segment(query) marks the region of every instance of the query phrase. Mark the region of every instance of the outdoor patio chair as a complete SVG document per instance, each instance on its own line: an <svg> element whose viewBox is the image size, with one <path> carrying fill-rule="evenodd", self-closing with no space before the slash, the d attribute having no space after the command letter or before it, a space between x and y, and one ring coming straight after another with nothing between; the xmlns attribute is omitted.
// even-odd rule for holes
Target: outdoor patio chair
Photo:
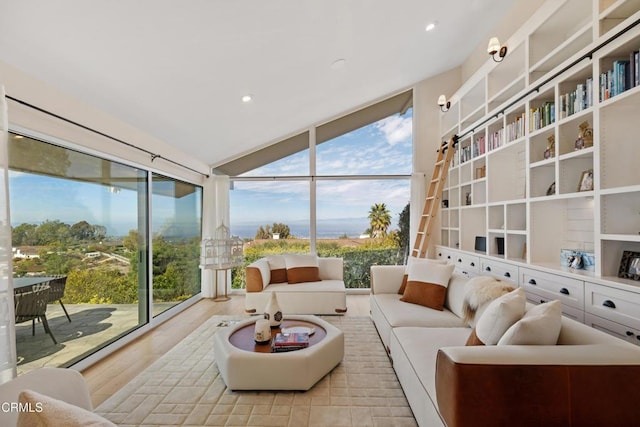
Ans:
<svg viewBox="0 0 640 427"><path fill-rule="evenodd" d="M50 330L46 316L46 309L49 297L50 286L47 283L42 285L34 285L31 291L20 293L14 295L15 322L20 323L32 320L32 335L35 335L35 320L37 319L41 321L44 327L46 333L50 335L54 343L57 344L57 342L51 330Z"/></svg>
<svg viewBox="0 0 640 427"><path fill-rule="evenodd" d="M62 298L64 295L66 284L67 276L59 276L49 281L50 288L48 302L51 303L58 301L60 304L69 322L71 322L70 317L63 303Z"/></svg>

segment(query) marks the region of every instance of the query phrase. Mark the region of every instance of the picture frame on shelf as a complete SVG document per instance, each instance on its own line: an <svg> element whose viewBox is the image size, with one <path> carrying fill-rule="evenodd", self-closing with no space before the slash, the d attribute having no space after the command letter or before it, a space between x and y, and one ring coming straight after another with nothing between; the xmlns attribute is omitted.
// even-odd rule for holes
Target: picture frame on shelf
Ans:
<svg viewBox="0 0 640 427"><path fill-rule="evenodd" d="M640 252L628 251L624 250L621 258L620 265L618 273L618 277L638 281L640 281Z"/></svg>
<svg viewBox="0 0 640 427"><path fill-rule="evenodd" d="M593 171L594 170L590 169L582 172L579 183L578 190L579 191L592 191L594 187L593 182Z"/></svg>

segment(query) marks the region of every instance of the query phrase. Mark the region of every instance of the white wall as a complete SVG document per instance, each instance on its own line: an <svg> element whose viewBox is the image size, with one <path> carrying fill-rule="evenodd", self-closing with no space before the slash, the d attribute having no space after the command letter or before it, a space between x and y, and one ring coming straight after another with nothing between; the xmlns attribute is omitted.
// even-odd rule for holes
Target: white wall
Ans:
<svg viewBox="0 0 640 427"><path fill-rule="evenodd" d="M164 142L78 100L44 83L5 63L0 60L0 84L4 84L7 95L23 101L114 137L202 172L209 173L208 165L179 151ZM9 100L9 127L13 130L21 128L57 138L95 152L103 153L124 160L198 184L202 183L202 176L159 159L152 162L149 155L83 129L14 102Z"/></svg>
<svg viewBox="0 0 640 427"><path fill-rule="evenodd" d="M469 78L484 64L489 57L487 50L488 43L490 37L497 37L504 44L534 13L546 0L529 0L525 1L516 1L512 7L506 12L503 18L491 31L488 37L484 40L479 41L472 53L461 66L461 77L462 83ZM585 2L590 7L590 1L585 0Z"/></svg>
<svg viewBox="0 0 640 427"><path fill-rule="evenodd" d="M415 241L416 230L419 223L426 196L426 183L431 177L437 155L436 151L440 144L440 117L442 113L437 103L438 98L442 93L448 96L460 87L461 79L460 68L456 68L417 83L414 88L414 110L413 114L414 134L414 155L413 159L414 165L413 170L417 173L425 173L425 179L422 194L415 194L412 190L411 211L411 237L410 244L412 249ZM433 244L439 244L439 235L434 235L432 240Z"/></svg>

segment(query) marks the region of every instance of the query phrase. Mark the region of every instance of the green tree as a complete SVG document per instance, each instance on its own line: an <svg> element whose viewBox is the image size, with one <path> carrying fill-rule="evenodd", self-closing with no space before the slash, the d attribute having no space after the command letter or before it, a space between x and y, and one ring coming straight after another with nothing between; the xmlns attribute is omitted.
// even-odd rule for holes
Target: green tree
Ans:
<svg viewBox="0 0 640 427"><path fill-rule="evenodd" d="M36 236L37 245L44 246L61 246L67 244L70 239L70 226L58 220L47 220L37 227L36 232Z"/></svg>
<svg viewBox="0 0 640 427"><path fill-rule="evenodd" d="M271 228L271 236L273 236L273 234L279 234L280 239L286 239L290 237L291 237L291 233L290 228L289 226L283 223L273 223L273 224Z"/></svg>
<svg viewBox="0 0 640 427"><path fill-rule="evenodd" d="M270 238L270 234L269 225L264 226L266 227L260 226L256 232L255 237L256 240L268 239Z"/></svg>
<svg viewBox="0 0 640 427"><path fill-rule="evenodd" d="M369 212L368 217L370 221L370 225L371 235L374 238L380 238L385 236L389 227L391 224L391 217L390 212L384 203L375 203L371 208Z"/></svg>
<svg viewBox="0 0 640 427"><path fill-rule="evenodd" d="M286 239L292 237L291 234L290 227L283 223L274 223L270 226L271 225L260 226L256 232L254 239L259 240L271 239L274 234L279 234L279 239Z"/></svg>
<svg viewBox="0 0 640 427"><path fill-rule="evenodd" d="M34 224L30 224L24 223L13 228L12 233L12 244L15 246L32 246L36 244L36 232L37 226Z"/></svg>
<svg viewBox="0 0 640 427"><path fill-rule="evenodd" d="M87 222L83 220L72 225L69 231L71 237L79 241L84 241L91 240L95 237L95 232L94 227Z"/></svg>

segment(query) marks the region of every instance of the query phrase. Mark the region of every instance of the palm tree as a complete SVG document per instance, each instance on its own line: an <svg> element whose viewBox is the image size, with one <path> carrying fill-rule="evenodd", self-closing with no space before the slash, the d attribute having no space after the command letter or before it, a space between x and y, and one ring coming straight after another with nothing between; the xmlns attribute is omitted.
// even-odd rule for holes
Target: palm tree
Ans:
<svg viewBox="0 0 640 427"><path fill-rule="evenodd" d="M373 238L383 237L387 234L387 230L391 223L391 216L389 211L384 203L380 203L378 204L374 204L370 209L368 217L370 221L371 234Z"/></svg>

